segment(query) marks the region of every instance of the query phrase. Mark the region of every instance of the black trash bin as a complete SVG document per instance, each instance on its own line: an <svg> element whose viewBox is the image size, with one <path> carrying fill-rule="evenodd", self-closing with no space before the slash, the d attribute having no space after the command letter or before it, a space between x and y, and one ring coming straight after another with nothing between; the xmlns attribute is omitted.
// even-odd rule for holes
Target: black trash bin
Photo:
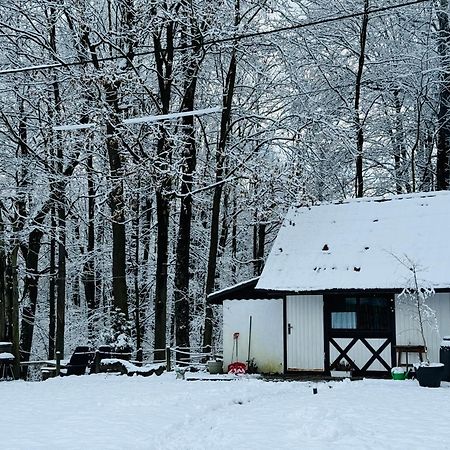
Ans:
<svg viewBox="0 0 450 450"><path fill-rule="evenodd" d="M442 380L445 381L450 381L450 336L445 336L442 341L441 343L440 350L440 362L445 365L444 366L444 372Z"/></svg>

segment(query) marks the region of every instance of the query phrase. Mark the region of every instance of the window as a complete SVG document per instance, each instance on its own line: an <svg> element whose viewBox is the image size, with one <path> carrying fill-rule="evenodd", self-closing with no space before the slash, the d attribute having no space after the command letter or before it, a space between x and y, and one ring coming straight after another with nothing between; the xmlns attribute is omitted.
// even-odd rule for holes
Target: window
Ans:
<svg viewBox="0 0 450 450"><path fill-rule="evenodd" d="M358 328L365 330L388 330L390 327L390 303L389 299L383 298L378 298L360 298L359 301Z"/></svg>
<svg viewBox="0 0 450 450"><path fill-rule="evenodd" d="M390 329L390 299L383 297L377 297L336 297L330 298L329 302L331 315L331 328L338 330L354 330L377 331L385 331Z"/></svg>
<svg viewBox="0 0 450 450"><path fill-rule="evenodd" d="M333 329L357 329L357 298L341 298L336 302L336 305L333 301L331 316L332 326Z"/></svg>
<svg viewBox="0 0 450 450"><path fill-rule="evenodd" d="M332 328L337 329L357 329L356 322L356 312L352 312L332 312Z"/></svg>

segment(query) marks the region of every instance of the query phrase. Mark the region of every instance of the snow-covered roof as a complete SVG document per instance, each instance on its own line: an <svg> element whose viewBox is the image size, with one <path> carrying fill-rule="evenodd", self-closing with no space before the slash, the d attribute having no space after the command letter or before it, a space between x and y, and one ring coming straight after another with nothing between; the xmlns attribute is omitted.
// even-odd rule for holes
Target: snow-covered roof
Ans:
<svg viewBox="0 0 450 450"><path fill-rule="evenodd" d="M422 286L444 289L450 287L450 240L448 235L450 228L450 191L441 191L372 198L352 199L344 201L308 207L291 208L278 234L256 288L280 291L320 291L334 289L401 289L408 286L413 287L413 272L409 269L413 264Z"/></svg>
<svg viewBox="0 0 450 450"><path fill-rule="evenodd" d="M255 289L258 281L260 277L256 277L251 279L247 280L214 292L208 295L207 299L209 303L214 304L221 304L225 300L241 299L260 298L268 298L269 292L265 290L261 290Z"/></svg>
<svg viewBox="0 0 450 450"><path fill-rule="evenodd" d="M222 295L239 290L244 287L249 287L253 288L256 286L257 282L259 279L259 277L254 277L254 278L246 280L216 291L212 294L209 295Z"/></svg>

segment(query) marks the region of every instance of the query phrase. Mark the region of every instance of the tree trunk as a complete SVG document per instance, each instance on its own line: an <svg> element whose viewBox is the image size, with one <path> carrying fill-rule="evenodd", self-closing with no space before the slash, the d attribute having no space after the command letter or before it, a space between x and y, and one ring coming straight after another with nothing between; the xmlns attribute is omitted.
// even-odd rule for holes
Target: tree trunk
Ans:
<svg viewBox="0 0 450 450"><path fill-rule="evenodd" d="M165 359L166 336L167 320L167 280L168 258L168 240L170 205L168 199L164 193L157 191L156 196L157 222L157 259L156 263L155 288L154 313L155 316L154 359L159 361Z"/></svg>
<svg viewBox="0 0 450 450"><path fill-rule="evenodd" d="M229 230L229 208L228 204L229 200L229 192L227 188L222 191L223 195L222 208L223 209L220 235L218 245L217 259L220 259L224 252L227 243Z"/></svg>
<svg viewBox="0 0 450 450"><path fill-rule="evenodd" d="M88 328L89 340L91 343L94 339L94 335L96 328L94 321L95 314L99 305L98 305L96 293L95 272L94 260L95 242L95 220L94 216L95 212L95 192L94 179L93 156L91 152L88 157L86 166L87 172L88 213L87 222L87 251L86 261L83 267L83 280L85 297L88 310Z"/></svg>
<svg viewBox="0 0 450 450"><path fill-rule="evenodd" d="M58 242L58 265L56 285L57 294L56 303L56 340L55 345L56 351L60 352L61 358L64 358L65 322L66 292L66 220L66 216L63 198L64 193L60 192L61 196L60 204L57 211L58 221L58 233L59 237Z"/></svg>
<svg viewBox="0 0 450 450"><path fill-rule="evenodd" d="M54 208L52 208L51 215L51 227L50 250L50 254L49 271L50 275L49 282L49 332L48 351L48 355L49 359L55 359L56 326L56 303L55 294L56 284L55 280L56 268L56 247L55 230L56 232L55 213Z"/></svg>
<svg viewBox="0 0 450 450"><path fill-rule="evenodd" d="M154 360L165 360L165 350L167 343L166 333L167 329L167 304L169 232L170 203L168 194L171 189L171 181L167 171L172 155L171 144L163 124L159 128L159 136L157 144L157 167L162 175L160 182L156 189L157 238L157 254L155 284L154 315L155 319ZM164 50L163 47L161 34L154 32L153 41L155 50L154 55L157 72L162 114L168 114L170 106L172 85L172 71L174 42L174 23L170 21L165 25L166 41ZM155 9L152 14L156 15Z"/></svg>
<svg viewBox="0 0 450 450"><path fill-rule="evenodd" d="M41 246L41 240L44 232L39 228L35 228L30 234L28 248L26 263L26 269L25 288L28 292L29 302L27 306L23 308L21 328L20 339L20 345L22 361L29 361L32 343L38 294L38 288L39 272L38 268L39 258L39 254Z"/></svg>
<svg viewBox="0 0 450 450"><path fill-rule="evenodd" d="M123 175L124 177L122 157L120 153L117 132L118 119L117 115L119 110L118 100L118 86L113 83L105 83L106 101L111 111L109 119L107 123L107 135L106 144L109 158L110 170L113 186L109 197L110 202L112 226L112 273L113 303L114 308L124 314L128 321L128 296L126 276L126 238L125 215L125 204L123 186Z"/></svg>
<svg viewBox="0 0 450 450"><path fill-rule="evenodd" d="M356 133L356 165L355 188L355 193L356 197L362 197L364 192L363 177L363 147L364 143L363 126L360 113L361 85L363 71L365 59L365 50L367 35L367 28L369 16L368 14L369 6L369 0L364 0L364 13L361 27L360 38L360 50L357 75L355 86L355 98L354 109Z"/></svg>
<svg viewBox="0 0 450 450"><path fill-rule="evenodd" d="M181 124L184 140L181 186L181 203L179 219L179 226L176 250L175 281L174 299L175 303L175 336L176 346L189 351L190 345L190 303L189 298L190 256L192 214L192 195L193 175L196 168L196 149L194 123L194 115L182 117ZM202 48L200 41L199 30L192 24L187 29L183 29L182 41L187 47L188 35L192 36L191 46L192 50L185 68L184 95L181 111L193 111L197 85L197 77L200 66ZM183 356L180 354L176 358L179 362Z"/></svg>
<svg viewBox="0 0 450 450"><path fill-rule="evenodd" d="M138 181L138 192L135 201L134 213L135 217L133 221L134 235L133 234L134 246L134 287L134 295L135 299L134 312L135 332L137 355L142 359L142 338L141 315L141 293L139 276L140 274L140 242L141 238L140 229L140 221L141 209L140 205L141 201L140 194L140 178Z"/></svg>
<svg viewBox="0 0 450 450"><path fill-rule="evenodd" d="M65 314L66 300L66 280L67 276L66 269L66 207L63 146L61 140L60 132L56 132L52 143L56 148L56 160L54 165L56 181L51 187L51 191L53 204L56 208L57 221L58 247L57 273L56 284L56 322L55 349L60 352L62 359L64 355ZM57 11L52 5L49 11L49 30L50 46L54 55L57 55L56 36ZM61 98L59 84L57 77L54 73L52 85L54 106L57 120L61 117ZM50 116L54 116L52 110Z"/></svg>
<svg viewBox="0 0 450 450"><path fill-rule="evenodd" d="M233 198L233 206L231 234L231 245L232 265L231 269L233 277L233 281L236 281L235 278L237 266L236 262L237 256L238 241L237 237L238 225L238 212L236 195L234 193Z"/></svg>
<svg viewBox="0 0 450 450"><path fill-rule="evenodd" d="M401 158L400 163L399 179L400 185L404 188L407 193L410 193L412 189L410 179L410 173L408 169L409 166L408 161L405 140L405 136L403 127L402 114L402 105L400 99L400 94L398 89L394 89L394 101L396 114L395 117L396 128L395 141L399 158Z"/></svg>
<svg viewBox="0 0 450 450"><path fill-rule="evenodd" d="M438 52L442 68L441 73L441 80L439 98L439 107L437 121L437 140L436 144L437 150L436 175L436 190L446 190L449 186L449 179L450 171L449 167L450 145L450 66L449 53L450 29L448 13L448 0L440 0L437 15L439 27L438 48Z"/></svg>
<svg viewBox="0 0 450 450"><path fill-rule="evenodd" d="M221 203L223 187L222 181L225 175L225 150L230 130L231 116L231 109L235 86L237 69L236 42L230 60L223 97L223 108L221 122L220 133L216 153L216 185L214 190L211 215L210 236L205 294L206 296L214 291L215 285L219 236L219 227ZM205 307L205 316L203 336L203 351L207 352L211 351L213 334L213 310L211 305L206 300ZM239 24L239 2L236 2L237 7L236 12L235 25Z"/></svg>
<svg viewBox="0 0 450 450"><path fill-rule="evenodd" d="M259 223L258 226L258 234L257 232L258 238L257 244L256 261L256 266L255 275L258 276L261 274L264 264L265 243L266 233L266 223Z"/></svg>
<svg viewBox="0 0 450 450"><path fill-rule="evenodd" d="M73 277L72 284L71 282L72 288L72 304L77 307L81 306L80 278L80 271L77 270ZM81 217L74 217L74 233L76 242L78 242L79 246L79 253L82 258L84 258L84 253L85 249L81 237L80 229Z"/></svg>
<svg viewBox="0 0 450 450"><path fill-rule="evenodd" d="M420 176L419 192L424 191L428 191L432 190L433 186L433 180L432 159L434 143L434 132L431 125L426 124L425 129L422 133L420 140L420 144L419 165L419 178Z"/></svg>
<svg viewBox="0 0 450 450"><path fill-rule="evenodd" d="M20 372L20 357L19 314L18 276L17 269L18 245L14 244L11 252L8 256L5 275L6 287L6 296L11 309L11 334L10 338L13 344L14 366L14 374L16 379L19 378Z"/></svg>
<svg viewBox="0 0 450 450"><path fill-rule="evenodd" d="M0 341L7 341L8 339L7 333L8 329L8 325L7 321L8 317L7 308L5 279L6 261L6 256L4 236L5 232L3 218L0 210Z"/></svg>

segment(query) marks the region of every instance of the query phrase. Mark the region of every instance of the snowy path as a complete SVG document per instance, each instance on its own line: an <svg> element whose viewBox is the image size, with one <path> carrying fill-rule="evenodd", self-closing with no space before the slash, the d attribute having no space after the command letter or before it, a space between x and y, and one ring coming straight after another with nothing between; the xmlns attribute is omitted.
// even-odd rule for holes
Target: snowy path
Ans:
<svg viewBox="0 0 450 450"><path fill-rule="evenodd" d="M183 450L206 449L359 449L450 449L450 384L446 384L440 389L419 388L414 381L399 382L378 380L367 380L359 382L336 382L315 384L295 382L264 382L256 379L225 382L186 381L176 380L171 373L160 377L134 378L97 375L51 380L39 383L9 382L0 383L0 395L4 418L0 422L1 449L63 448L68 449L171 449ZM312 386L318 387L318 395L312 395Z"/></svg>

